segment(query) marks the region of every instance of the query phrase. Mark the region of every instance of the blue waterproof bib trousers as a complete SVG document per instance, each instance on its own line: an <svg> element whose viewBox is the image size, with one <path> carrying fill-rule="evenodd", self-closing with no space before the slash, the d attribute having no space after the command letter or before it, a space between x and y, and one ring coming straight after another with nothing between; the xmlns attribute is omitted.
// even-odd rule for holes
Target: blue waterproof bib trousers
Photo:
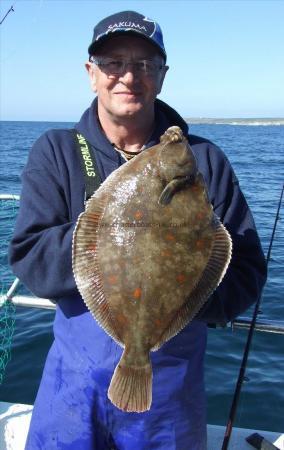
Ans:
<svg viewBox="0 0 284 450"><path fill-rule="evenodd" d="M203 378L203 359L206 343L206 325L195 321L167 343L159 351L151 353L153 369L153 402L150 411L143 413L126 413L116 408L107 398L107 391L114 369L123 351L96 323L90 313L86 311L78 317L66 318L58 307L54 329L56 339L49 353L34 410L26 450L44 449L49 450L133 450L187 450L204 450L206 446L206 435L205 398ZM57 333L57 322L61 327ZM78 341L70 337L79 336Z"/></svg>

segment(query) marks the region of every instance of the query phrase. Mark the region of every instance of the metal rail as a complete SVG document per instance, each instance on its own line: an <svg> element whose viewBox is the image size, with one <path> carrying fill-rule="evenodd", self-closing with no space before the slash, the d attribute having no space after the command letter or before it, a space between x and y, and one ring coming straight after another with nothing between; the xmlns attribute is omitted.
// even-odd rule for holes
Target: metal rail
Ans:
<svg viewBox="0 0 284 450"><path fill-rule="evenodd" d="M29 296L23 296L19 295L19 296L16 295L12 297L8 298L6 294L0 297L0 308L4 302L8 300L12 302L14 305L19 306L26 307L41 308L46 309L55 310L56 306L56 303L48 299Z"/></svg>
<svg viewBox="0 0 284 450"><path fill-rule="evenodd" d="M15 295L14 294L20 282L18 278L16 278L9 289L5 295L0 296L0 308L7 299L17 306L37 308L42 308L52 310L56 310L56 303L48 299L38 298L38 297ZM280 321L264 319L256 320L255 329L256 331L272 333L277 334L284 334L284 321ZM242 329L249 330L251 323L251 319L246 317L241 317L232 322L231 326L233 330L236 329ZM12 194L0 194L0 200L19 200L21 196Z"/></svg>
<svg viewBox="0 0 284 450"><path fill-rule="evenodd" d="M19 306L25 307L40 308L52 310L56 310L56 303L48 299L41 298L29 296L23 296L19 295L11 296L6 295L0 296L0 308L6 300L11 301L14 305ZM284 334L284 321L263 319L261 319L256 321L255 331L264 332L276 334ZM246 317L242 317L232 322L232 329L249 329L251 323L251 319ZM12 290L12 285L8 292Z"/></svg>
<svg viewBox="0 0 284 450"><path fill-rule="evenodd" d="M261 319L256 321L255 327L255 331L267 332L269 333L280 334L284 334L284 321L272 320L265 319ZM235 329L235 328L242 329L249 329L251 324L251 319L249 318L243 317L245 318L239 318L232 322L232 328Z"/></svg>
<svg viewBox="0 0 284 450"><path fill-rule="evenodd" d="M20 200L20 196L15 194L0 194L0 200Z"/></svg>

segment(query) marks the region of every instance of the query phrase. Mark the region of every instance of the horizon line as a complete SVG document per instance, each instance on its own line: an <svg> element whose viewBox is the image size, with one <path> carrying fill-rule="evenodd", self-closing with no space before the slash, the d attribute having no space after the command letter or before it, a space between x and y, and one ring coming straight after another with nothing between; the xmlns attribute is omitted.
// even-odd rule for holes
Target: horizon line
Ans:
<svg viewBox="0 0 284 450"><path fill-rule="evenodd" d="M238 117L234 116L230 117L222 117L218 116L214 117L200 116L194 116L190 117L182 117L186 122L189 121L233 121L231 120L237 121L246 120L257 121L261 120L262 121L283 121L284 125L284 117L254 117ZM54 123L58 122L63 123L69 123L78 122L78 119L72 120L46 119L42 120L30 119L0 119L0 123L3 122L41 122Z"/></svg>

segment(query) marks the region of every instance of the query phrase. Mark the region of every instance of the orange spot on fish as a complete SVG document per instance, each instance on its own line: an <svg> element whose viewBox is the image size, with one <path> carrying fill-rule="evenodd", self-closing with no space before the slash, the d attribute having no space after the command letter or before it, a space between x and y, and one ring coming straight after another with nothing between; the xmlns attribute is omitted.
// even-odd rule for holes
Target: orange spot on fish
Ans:
<svg viewBox="0 0 284 450"><path fill-rule="evenodd" d="M127 319L125 315L121 313L119 313L116 317L116 318L120 325L125 326L127 323Z"/></svg>
<svg viewBox="0 0 284 450"><path fill-rule="evenodd" d="M94 251L96 250L96 245L94 244L90 244L87 249L87 250Z"/></svg>
<svg viewBox="0 0 284 450"><path fill-rule="evenodd" d="M108 280L110 284L114 284L117 283L118 279L118 277L116 275L112 275L108 277Z"/></svg>
<svg viewBox="0 0 284 450"><path fill-rule="evenodd" d="M162 321L160 319L156 319L155 318L154 323L157 327L160 327L162 325Z"/></svg>
<svg viewBox="0 0 284 450"><path fill-rule="evenodd" d="M205 246L205 241L200 239L201 240L197 240L196 243L196 248L199 249L203 249Z"/></svg>
<svg viewBox="0 0 284 450"><path fill-rule="evenodd" d="M133 297L136 299L139 299L141 297L142 293L142 292L141 288L136 288L133 293Z"/></svg>
<svg viewBox="0 0 284 450"><path fill-rule="evenodd" d="M139 210L137 211L136 211L134 215L135 219L139 220L140 219L143 217L143 213Z"/></svg>
<svg viewBox="0 0 284 450"><path fill-rule="evenodd" d="M184 283L186 279L186 276L183 274L178 274L177 277L176 276L178 282L180 283Z"/></svg>
<svg viewBox="0 0 284 450"><path fill-rule="evenodd" d="M165 237L166 239L166 240L170 241L174 241L175 240L175 236L171 233L167 233Z"/></svg>
<svg viewBox="0 0 284 450"><path fill-rule="evenodd" d="M172 252L166 249L167 250L163 250L161 253L162 256L164 257L168 257L172 256Z"/></svg>
<svg viewBox="0 0 284 450"><path fill-rule="evenodd" d="M201 211L196 214L197 219L203 219L205 216L204 212L201 212Z"/></svg>

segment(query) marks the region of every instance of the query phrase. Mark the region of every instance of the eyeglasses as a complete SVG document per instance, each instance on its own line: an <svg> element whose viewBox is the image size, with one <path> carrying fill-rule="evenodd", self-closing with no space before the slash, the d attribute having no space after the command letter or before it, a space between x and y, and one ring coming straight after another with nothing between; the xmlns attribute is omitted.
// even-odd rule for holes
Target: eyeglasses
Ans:
<svg viewBox="0 0 284 450"><path fill-rule="evenodd" d="M125 73L128 65L131 65L134 72L144 75L151 76L155 76L164 66L152 61L148 60L129 60L117 59L105 57L94 57L90 57L90 62L98 66L102 70L109 75L121 75Z"/></svg>

